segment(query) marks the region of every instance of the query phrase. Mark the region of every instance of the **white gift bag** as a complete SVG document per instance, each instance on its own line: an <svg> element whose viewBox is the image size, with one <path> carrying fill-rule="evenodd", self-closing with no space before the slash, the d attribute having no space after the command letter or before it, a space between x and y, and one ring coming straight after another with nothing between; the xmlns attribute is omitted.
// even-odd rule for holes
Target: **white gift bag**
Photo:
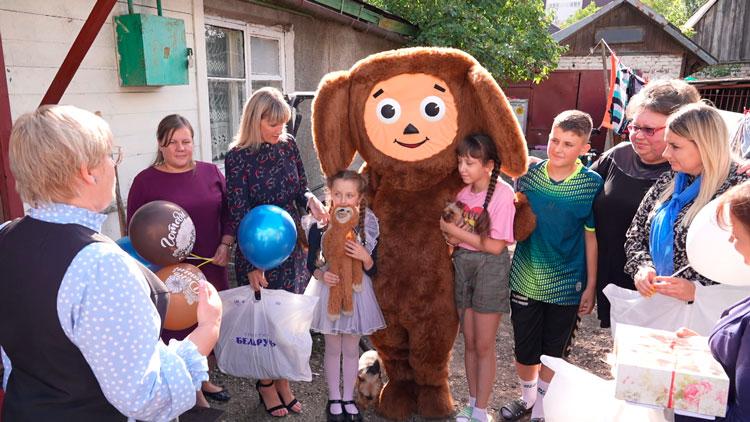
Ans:
<svg viewBox="0 0 750 422"><path fill-rule="evenodd" d="M616 324L621 323L670 331L674 331L682 327L687 327L703 336L708 336L724 310L750 295L750 289L746 286L715 285L705 286L696 283L695 299L693 304L657 293L647 298L642 296L636 291L625 289L613 284L607 285L603 291L611 304L610 315L613 339L616 331Z"/></svg>
<svg viewBox="0 0 750 422"><path fill-rule="evenodd" d="M218 293L223 301L223 314L220 335L214 350L220 370L231 375L256 379L285 379L295 381L312 381L312 374L309 364L312 346L310 328L317 297L295 294L281 290L273 290L261 289L259 301L255 299L254 291L248 285Z"/></svg>

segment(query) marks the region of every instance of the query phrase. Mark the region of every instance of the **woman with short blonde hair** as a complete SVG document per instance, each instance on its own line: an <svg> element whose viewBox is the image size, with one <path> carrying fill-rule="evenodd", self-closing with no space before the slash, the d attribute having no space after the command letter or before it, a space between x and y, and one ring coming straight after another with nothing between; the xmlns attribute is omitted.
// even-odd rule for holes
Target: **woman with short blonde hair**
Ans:
<svg viewBox="0 0 750 422"><path fill-rule="evenodd" d="M3 405L3 417L12 420L66 421L71 420L171 420L194 406L198 385L208 379L206 359L218 337L222 308L217 292L206 282L199 288L198 325L184 341L174 341L168 346L159 340L169 293L158 278L99 231L107 215L100 214L115 198L115 167L122 159L121 148L112 146L112 136L108 126L100 117L75 107L51 105L21 116L12 128L9 147L11 166L23 199L32 205L31 214L0 226L0 254L3 258L3 275L0 279L0 321L0 349L5 369L6 394Z"/></svg>
<svg viewBox="0 0 750 422"><path fill-rule="evenodd" d="M16 180L16 188L23 201L29 204L45 202L59 202L71 199L78 193L74 182L76 175L80 174L82 167L91 168L97 167L112 147L113 139L107 123L96 115L72 106L48 106L41 106L36 112L24 114L16 121L11 135L14 140L9 146L9 158L11 170Z"/></svg>

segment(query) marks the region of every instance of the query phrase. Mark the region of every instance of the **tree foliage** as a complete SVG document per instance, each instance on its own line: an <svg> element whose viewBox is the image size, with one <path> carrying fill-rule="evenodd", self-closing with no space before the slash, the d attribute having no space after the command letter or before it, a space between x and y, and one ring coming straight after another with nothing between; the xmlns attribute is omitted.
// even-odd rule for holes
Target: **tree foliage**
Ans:
<svg viewBox="0 0 750 422"><path fill-rule="evenodd" d="M565 49L555 42L549 34L550 19L545 15L543 0L462 0L450 1L428 0L369 0L373 4L408 20L420 28L420 33L411 40L410 46L437 46L458 48L472 55L499 80L515 80L528 79L539 82L556 68L560 55Z"/></svg>
<svg viewBox="0 0 750 422"><path fill-rule="evenodd" d="M565 28L593 14L600 9L593 0L592 2L584 8L575 11L574 14L567 18L565 22L561 26L561 28Z"/></svg>

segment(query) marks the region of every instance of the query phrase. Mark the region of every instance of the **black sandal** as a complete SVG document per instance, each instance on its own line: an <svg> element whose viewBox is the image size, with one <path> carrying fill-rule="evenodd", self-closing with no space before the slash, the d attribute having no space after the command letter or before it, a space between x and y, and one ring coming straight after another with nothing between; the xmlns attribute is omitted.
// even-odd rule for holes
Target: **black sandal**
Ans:
<svg viewBox="0 0 750 422"><path fill-rule="evenodd" d="M344 413L345 413L343 405L341 400L328 400L326 407L327 422L345 422L345 418ZM330 410L331 404L341 404L342 413L336 414L332 414Z"/></svg>
<svg viewBox="0 0 750 422"><path fill-rule="evenodd" d="M216 401L223 402L229 401L232 397L226 388L222 388L219 392L210 392L203 390L202 391L205 397Z"/></svg>
<svg viewBox="0 0 750 422"><path fill-rule="evenodd" d="M276 416L272 414L273 412L287 408L283 404L283 403L270 409L266 408L265 402L261 393L260 390L261 387L269 387L273 386L273 380L267 384L262 384L258 379L255 386L258 393L260 403L264 406L265 411L272 416L277 417L283 417L287 415Z"/></svg>
<svg viewBox="0 0 750 422"><path fill-rule="evenodd" d="M519 398L507 404L500 409L500 413L504 420L509 421L515 421L519 419L523 416L531 412L531 408L526 408L526 403L523 399Z"/></svg>
<svg viewBox="0 0 750 422"><path fill-rule="evenodd" d="M293 400L288 404L285 404L283 398L280 393L278 393L280 401L284 406L290 413L301 413L301 411L298 412L293 410L294 405L300 402L295 398L291 399Z"/></svg>
<svg viewBox="0 0 750 422"><path fill-rule="evenodd" d="M363 417L358 407L355 402L350 400L351 401L342 401L342 408L345 415L345 422L363 422ZM346 411L346 405L354 405L358 412L359 413L351 414Z"/></svg>

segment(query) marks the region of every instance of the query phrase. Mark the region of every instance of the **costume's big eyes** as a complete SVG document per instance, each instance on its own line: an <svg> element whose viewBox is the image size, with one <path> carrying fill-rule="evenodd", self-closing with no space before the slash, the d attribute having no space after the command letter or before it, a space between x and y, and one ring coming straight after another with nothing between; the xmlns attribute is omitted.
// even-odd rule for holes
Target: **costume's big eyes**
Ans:
<svg viewBox="0 0 750 422"><path fill-rule="evenodd" d="M429 96L423 99L420 105L420 110L423 117L427 120L433 122L439 121L445 114L446 110L446 106L443 100L436 96Z"/></svg>
<svg viewBox="0 0 750 422"><path fill-rule="evenodd" d="M389 124L393 123L399 120L401 113L401 108L399 103L395 100L391 98L385 98L378 103L376 110L377 117L384 123Z"/></svg>

